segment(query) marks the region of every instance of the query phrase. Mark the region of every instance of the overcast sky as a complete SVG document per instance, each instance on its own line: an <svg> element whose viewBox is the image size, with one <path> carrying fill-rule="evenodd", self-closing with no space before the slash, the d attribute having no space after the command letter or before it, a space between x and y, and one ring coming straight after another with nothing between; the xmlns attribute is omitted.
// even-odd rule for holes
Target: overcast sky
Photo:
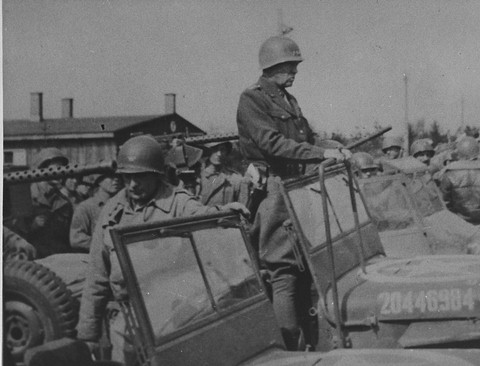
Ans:
<svg viewBox="0 0 480 366"><path fill-rule="evenodd" d="M317 131L353 132L356 127L371 129L374 121L399 128L404 120L405 92L403 74L408 76L409 120L414 121L424 118L428 123L436 119L444 129L457 129L462 119L462 97L465 124L480 126L480 0L452 0L311 0L279 1L269 0L134 0L130 1L110 0L3 0L3 45L4 119L29 119L30 92L44 92L44 118L60 118L62 98L74 98L74 117L163 114L164 110L164 93L177 93L177 113L209 132L236 132L235 114L240 93L259 78L258 49L264 40L278 31L279 8L285 24L295 29L288 35L299 44L305 60L300 66L296 81L290 92L296 96L305 115Z"/></svg>

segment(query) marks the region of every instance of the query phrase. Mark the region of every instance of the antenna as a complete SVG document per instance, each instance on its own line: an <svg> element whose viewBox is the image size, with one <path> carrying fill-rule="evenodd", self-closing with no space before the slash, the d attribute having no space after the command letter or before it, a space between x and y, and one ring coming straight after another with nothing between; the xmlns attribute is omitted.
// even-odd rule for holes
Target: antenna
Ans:
<svg viewBox="0 0 480 366"><path fill-rule="evenodd" d="M282 9L277 9L277 19L278 35L283 36L293 31L293 28L284 24L283 19L283 13Z"/></svg>
<svg viewBox="0 0 480 366"><path fill-rule="evenodd" d="M404 94L405 102L404 100L405 105L404 106L405 110L404 123L405 127L404 148L404 152L405 156L409 155L409 123L408 96L408 78L406 72L403 75L404 82L405 86L405 91L404 89L405 95Z"/></svg>

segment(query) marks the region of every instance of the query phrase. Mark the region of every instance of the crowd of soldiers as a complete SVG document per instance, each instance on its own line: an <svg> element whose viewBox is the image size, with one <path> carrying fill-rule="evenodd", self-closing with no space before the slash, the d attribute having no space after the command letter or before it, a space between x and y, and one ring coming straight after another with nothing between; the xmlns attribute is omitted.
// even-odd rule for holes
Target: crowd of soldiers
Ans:
<svg viewBox="0 0 480 366"><path fill-rule="evenodd" d="M231 210L250 216L252 243L257 250L261 266L267 276L275 314L288 350L303 350L314 344L309 310L312 306L311 291L312 277L302 259L295 254L284 226L288 214L280 189L280 180L304 174L307 165L330 159L338 163L352 158L352 153L340 144L322 145L303 115L296 98L286 91L294 82L298 64L303 61L298 44L285 36L275 36L266 40L260 48L259 59L262 76L241 94L237 111L239 150L248 167L246 176L225 167L224 160L233 148L231 142L213 143L202 147L190 146L179 140L174 140L167 151L151 136L139 136L129 139L119 149L116 174L97 175L93 178L91 192L86 197L83 183L71 179L63 181L48 181L32 184L32 199L35 210L29 223L25 238L35 247L38 257L70 251L90 251L89 267L81 301L78 337L94 348L100 337L103 317L108 298L119 299L124 297L126 289L108 230L117 225L136 224L177 217ZM480 224L480 171L478 167L478 143L466 138L456 144L457 161L443 160L437 176L450 208ZM110 324L110 340L113 346L113 360L124 361L130 346L125 331L125 322L120 312ZM39 154L35 168L68 165L68 160L58 149L46 149ZM435 151L431 145L415 141L411 153L425 164L434 160ZM383 151L387 160L401 157L401 145L386 138ZM381 164L364 154L366 164L358 163L363 174L376 174L383 169ZM262 191L262 197L252 206L252 192Z"/></svg>
<svg viewBox="0 0 480 366"><path fill-rule="evenodd" d="M448 209L470 223L480 225L480 145L476 138L469 136L462 136L452 143L441 143L434 147L432 141L427 138L416 139L410 146L410 155L421 163L425 165L432 179L440 189ZM354 153L353 158L359 175L363 178L379 175L395 173L387 161L402 158L403 139L394 135L384 139L382 149L384 155L376 159L370 154L366 152Z"/></svg>
<svg viewBox="0 0 480 366"><path fill-rule="evenodd" d="M52 254L74 252L89 252L93 232L101 211L107 201L116 195L124 186L124 182L119 171L110 173L92 175L80 178L72 177L59 180L49 180L31 183L32 215L21 222L14 222L13 231L7 228L4 234L4 243L11 243L25 239L30 245L28 259L44 258ZM202 204L210 206L219 206L232 202L247 203L249 188L249 180L225 165L226 158L232 149L232 143L228 141L209 143L202 148L188 145L177 139L172 141L171 150L161 152L165 167L164 171L167 181L174 186L185 189L198 199ZM40 151L31 167L38 169L49 169L69 165L69 160L58 148L47 148Z"/></svg>

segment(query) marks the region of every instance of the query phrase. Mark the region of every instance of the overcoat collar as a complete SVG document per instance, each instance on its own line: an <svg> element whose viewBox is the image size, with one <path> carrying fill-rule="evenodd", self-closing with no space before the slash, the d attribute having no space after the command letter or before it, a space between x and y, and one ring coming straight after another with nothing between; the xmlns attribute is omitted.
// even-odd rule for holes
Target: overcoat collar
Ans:
<svg viewBox="0 0 480 366"><path fill-rule="evenodd" d="M290 99L293 98L289 93L284 90L280 89L276 84L270 81L266 77L261 76L258 81L261 88L272 100L276 104L289 113L295 116L297 115L294 109L291 104L287 102L286 98Z"/></svg>

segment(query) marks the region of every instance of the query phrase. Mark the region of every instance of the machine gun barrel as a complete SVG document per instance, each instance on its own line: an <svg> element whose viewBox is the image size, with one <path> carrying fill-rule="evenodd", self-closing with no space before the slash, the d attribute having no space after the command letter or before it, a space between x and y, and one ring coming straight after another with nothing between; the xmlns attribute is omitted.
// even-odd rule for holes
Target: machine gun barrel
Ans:
<svg viewBox="0 0 480 366"><path fill-rule="evenodd" d="M188 136L186 137L182 134L166 135L155 136L155 139L159 142L171 142L175 138L182 139L186 144L199 145L215 142L222 142L238 140L239 138L238 134L234 133L228 133L226 134L220 134L202 135Z"/></svg>
<svg viewBox="0 0 480 366"><path fill-rule="evenodd" d="M116 161L109 161L96 164L87 165L71 164L65 166L51 167L39 169L35 169L5 173L3 178L4 180L4 184L12 184L29 183L41 181L53 180L76 176L80 176L94 174L103 174L114 173L116 168Z"/></svg>
<svg viewBox="0 0 480 366"><path fill-rule="evenodd" d="M209 135L199 136L189 137L185 138L185 142L188 144L203 144L215 142L220 142L238 140L239 138L238 134L232 133L228 133L230 134L219 134Z"/></svg>
<svg viewBox="0 0 480 366"><path fill-rule="evenodd" d="M388 126L380 130L373 134L361 139L358 141L347 146L348 149L353 149L373 139L378 137L391 130L392 128L392 126Z"/></svg>

